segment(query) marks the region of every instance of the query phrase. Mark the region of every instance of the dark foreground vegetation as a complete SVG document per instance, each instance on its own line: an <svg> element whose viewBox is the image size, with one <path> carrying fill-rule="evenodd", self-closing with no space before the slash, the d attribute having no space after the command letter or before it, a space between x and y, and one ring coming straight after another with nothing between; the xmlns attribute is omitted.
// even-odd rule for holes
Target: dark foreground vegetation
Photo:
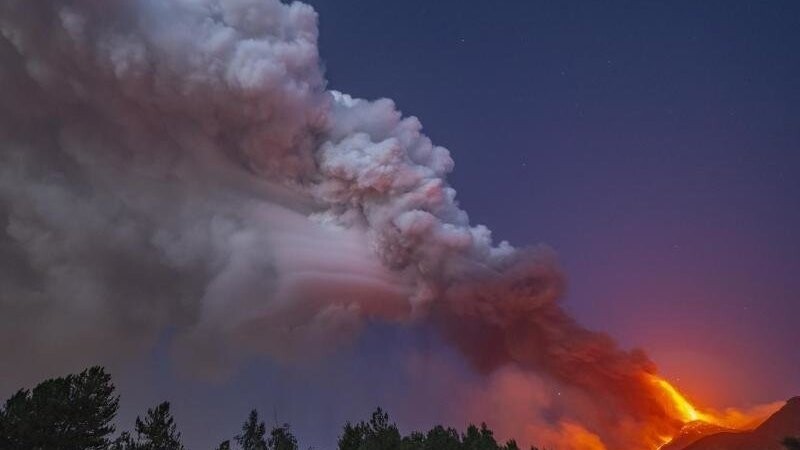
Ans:
<svg viewBox="0 0 800 450"><path fill-rule="evenodd" d="M136 418L133 430L116 433L114 422L120 401L110 376L100 367L93 367L80 373L44 381L31 390L22 389L7 400L0 411L0 450L186 450L181 441L181 434L170 410L170 403L164 402L148 409L144 415ZM486 425L471 426L462 434L451 428L436 426L426 433L417 432L402 437L395 424L391 422L387 413L378 408L368 421L345 425L337 443L338 450L520 450L514 440L500 445ZM299 445L288 424L277 426L268 430L256 411L252 410L237 435L213 448L220 450L299 450Z"/></svg>
<svg viewBox="0 0 800 450"><path fill-rule="evenodd" d="M80 373L44 381L31 390L22 389L7 400L0 411L0 450L186 450L167 401L147 410L143 417L137 417L132 432L126 431L117 434L114 422L120 402L110 377L102 367L94 367ZM402 436L395 424L390 421L388 414L378 408L368 421L345 424L337 443L337 450L521 450L514 440L502 444L497 442L491 430L484 423L479 427L470 424L465 433L460 433L454 429L437 426L425 433L417 432ZM299 450L299 445L288 424L273 427L268 431L256 410L252 410L237 435L213 448L220 450ZM789 450L800 450L800 440L788 437L783 444Z"/></svg>

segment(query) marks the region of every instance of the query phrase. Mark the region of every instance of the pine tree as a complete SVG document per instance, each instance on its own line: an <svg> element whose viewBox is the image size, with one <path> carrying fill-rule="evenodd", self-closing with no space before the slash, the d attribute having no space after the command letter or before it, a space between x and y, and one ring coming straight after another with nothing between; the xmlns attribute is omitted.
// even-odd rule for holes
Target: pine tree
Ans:
<svg viewBox="0 0 800 450"><path fill-rule="evenodd" d="M381 408L377 408L368 423L362 422L354 426L348 422L345 426L343 435L339 438L338 445L339 450L401 450L402 446L402 438L395 424L390 423L388 414L384 412Z"/></svg>
<svg viewBox="0 0 800 450"><path fill-rule="evenodd" d="M148 410L144 419L136 417L135 427L137 435L137 441L134 447L137 450L185 450L180 441L181 433L177 431L177 426L171 414L169 402L164 402L153 408Z"/></svg>
<svg viewBox="0 0 800 450"><path fill-rule="evenodd" d="M349 422L347 422L344 427L342 436L339 437L338 442L338 450L359 450L363 444L365 437L364 422L354 425Z"/></svg>
<svg viewBox="0 0 800 450"><path fill-rule="evenodd" d="M441 424L431 429L426 436L425 450L459 450L462 448L459 434L454 428L444 428Z"/></svg>
<svg viewBox="0 0 800 450"><path fill-rule="evenodd" d="M126 432L121 433L121 435L113 441L113 442L109 447L110 450L136 450L137 447L135 442L132 438L130 433Z"/></svg>
<svg viewBox="0 0 800 450"><path fill-rule="evenodd" d="M486 423L482 423L480 429L473 425L468 426L467 433L462 437L463 449L466 450L498 450L499 446L496 441L491 430L487 427Z"/></svg>
<svg viewBox="0 0 800 450"><path fill-rule="evenodd" d="M287 423L279 427L274 427L271 431L268 441L268 446L269 450L298 450L298 445L297 440L290 430L290 427Z"/></svg>
<svg viewBox="0 0 800 450"><path fill-rule="evenodd" d="M86 450L105 449L110 443L108 437L115 430L111 422L116 414L119 404L119 397L114 395L114 386L111 382L111 378L102 367L93 367L80 373L47 380L36 386L32 391L20 390L6 401L4 408L0 412L0 448L8 450L40 448L56 448L66 450Z"/></svg>
<svg viewBox="0 0 800 450"><path fill-rule="evenodd" d="M254 408L250 413L247 420L242 427L242 434L236 436L235 440L242 450L268 450L267 443L265 439L266 429L264 422L259 422L258 413Z"/></svg>
<svg viewBox="0 0 800 450"><path fill-rule="evenodd" d="M412 432L411 434L402 438L401 443L401 450L425 450L426 438L425 434L418 432Z"/></svg>

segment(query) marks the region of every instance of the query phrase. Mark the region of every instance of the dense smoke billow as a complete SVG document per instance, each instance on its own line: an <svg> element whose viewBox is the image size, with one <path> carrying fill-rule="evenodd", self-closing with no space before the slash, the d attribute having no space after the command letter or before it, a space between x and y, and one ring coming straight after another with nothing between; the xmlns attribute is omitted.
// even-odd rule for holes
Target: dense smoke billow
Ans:
<svg viewBox="0 0 800 450"><path fill-rule="evenodd" d="M308 5L270 0L64 0L54 1L4 0L0 5L0 276L0 341L16 343L0 347L0 372L20 376L133 356L151 348L164 330L171 330L174 357L193 372L221 375L249 356L259 355L281 360L311 357L353 337L364 321L431 322L492 382L474 400L488 407L527 398L506 432L552 429L542 440L577 447L598 439L611 448L639 448L674 430L677 423L659 405L649 375L655 369L642 353L621 351L607 336L581 328L559 305L563 281L548 251L494 243L487 227L471 225L445 178L454 166L449 151L430 142L415 117L403 117L391 100L365 101L327 89L318 54L316 13ZM540 385L556 386L559 396L539 396Z"/></svg>

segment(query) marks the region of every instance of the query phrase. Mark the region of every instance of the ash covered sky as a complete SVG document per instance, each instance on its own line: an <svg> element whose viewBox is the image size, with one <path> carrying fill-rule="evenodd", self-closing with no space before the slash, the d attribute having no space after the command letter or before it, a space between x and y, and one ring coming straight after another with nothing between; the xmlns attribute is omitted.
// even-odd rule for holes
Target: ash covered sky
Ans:
<svg viewBox="0 0 800 450"><path fill-rule="evenodd" d="M204 448L233 434L249 408L294 425L303 443L329 449L343 420L363 418L377 404L389 409L405 430L442 422L458 426L499 410L546 402L577 407L592 396L557 402L561 385L510 372L486 379L471 366L481 350L458 352L430 321L408 323L407 298L424 299L475 274L472 263L506 272L510 248L488 246L484 225L519 248L544 242L556 251L567 283L565 308L589 328L609 333L625 348L644 347L663 374L704 404L746 406L800 394L798 355L800 304L800 178L800 6L794 2L624 3L308 1L319 13L319 46L328 88L366 99L392 98L403 113L419 117L429 138L450 150L457 167L448 178L470 223L437 182L450 167L447 153L415 134L416 122L399 122L389 103L367 104L323 92L315 54L313 14L302 7L283 10L268 0L258 16L247 15L251 0L206 0L170 8L158 0L142 1L107 14L86 1L61 8L10 1L1 56L13 62L0 80L14 87L2 113L10 112L28 87L43 102L27 105L2 130L10 140L0 193L7 235L0 241L9 289L0 295L4 336L25 335L0 366L11 374L0 383L3 393L36 376L52 375L95 354L115 371L123 398L122 429L156 400L171 399L190 448ZM390 165L431 215L420 215L389 195L372 204L336 177L382 186L365 156L384 151L389 155L410 152L415 165ZM214 381L189 375L197 366L211 366L240 346L249 347ZM53 13L81 52L37 32ZM293 193L250 182L252 173L272 181L319 179ZM345 342L320 356L286 363L332 336ZM282 334L281 320L294 321L311 331L298 342ZM276 53L246 39L263 32L280 42ZM381 234L387 215L412 243ZM131 151L146 150L129 173L115 172ZM221 13L204 22L204 8L222 8L233 31L219 25ZM307 197L331 207L307 223L300 219L315 208ZM187 338L195 351L175 359L174 343ZM397 137L399 147L372 146L368 138ZM639 368L640 360L611 352L611 360ZM327 294L356 309L324 308ZM330 223L357 231L339 236L318 224ZM410 259L429 271L398 270ZM178 95L205 86L210 97ZM84 30L97 34L99 45L86 44ZM96 51L95 65L74 64ZM39 134L33 125L39 122L56 125ZM209 69L191 58L211 56ZM154 126L145 110L168 125ZM269 72L274 60L289 70ZM247 167L228 167L228 158ZM248 327L252 315L264 321ZM314 147L321 132L326 145Z"/></svg>

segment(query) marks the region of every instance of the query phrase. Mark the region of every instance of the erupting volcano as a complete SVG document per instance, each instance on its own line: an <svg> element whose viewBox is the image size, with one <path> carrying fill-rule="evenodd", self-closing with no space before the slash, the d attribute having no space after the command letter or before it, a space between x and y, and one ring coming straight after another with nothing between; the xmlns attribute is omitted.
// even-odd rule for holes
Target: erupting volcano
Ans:
<svg viewBox="0 0 800 450"><path fill-rule="evenodd" d="M660 378L653 378L653 382L662 389L667 401L667 410L677 414L677 418L682 424L678 433L668 436L663 436L663 444L657 447L663 450L678 450L684 448L703 437L723 432L740 431L747 431L753 429L782 407L783 403L779 402L763 405L748 411L729 409L722 413L714 411L701 411L691 403L673 386L668 382ZM791 429L786 429L786 435L794 431Z"/></svg>
<svg viewBox="0 0 800 450"><path fill-rule="evenodd" d="M696 407L659 374L644 351L624 349L609 335L584 328L562 305L566 280L552 250L544 247L519 248L493 238L489 228L471 222L446 178L455 166L449 150L431 143L417 117L404 117L390 99L367 101L328 88L318 53L317 13L308 5L274 0L4 1L0 5L0 150L0 340L23 343L0 349L0 369L23 373L101 363L120 366L162 346L176 366L195 377L225 379L251 358L289 366L329 355L353 342L366 325L431 329L475 376L451 409L453 421L483 416L505 436L561 450L650 450L676 448L678 439L721 430L751 430L781 405L770 405L747 412Z"/></svg>

